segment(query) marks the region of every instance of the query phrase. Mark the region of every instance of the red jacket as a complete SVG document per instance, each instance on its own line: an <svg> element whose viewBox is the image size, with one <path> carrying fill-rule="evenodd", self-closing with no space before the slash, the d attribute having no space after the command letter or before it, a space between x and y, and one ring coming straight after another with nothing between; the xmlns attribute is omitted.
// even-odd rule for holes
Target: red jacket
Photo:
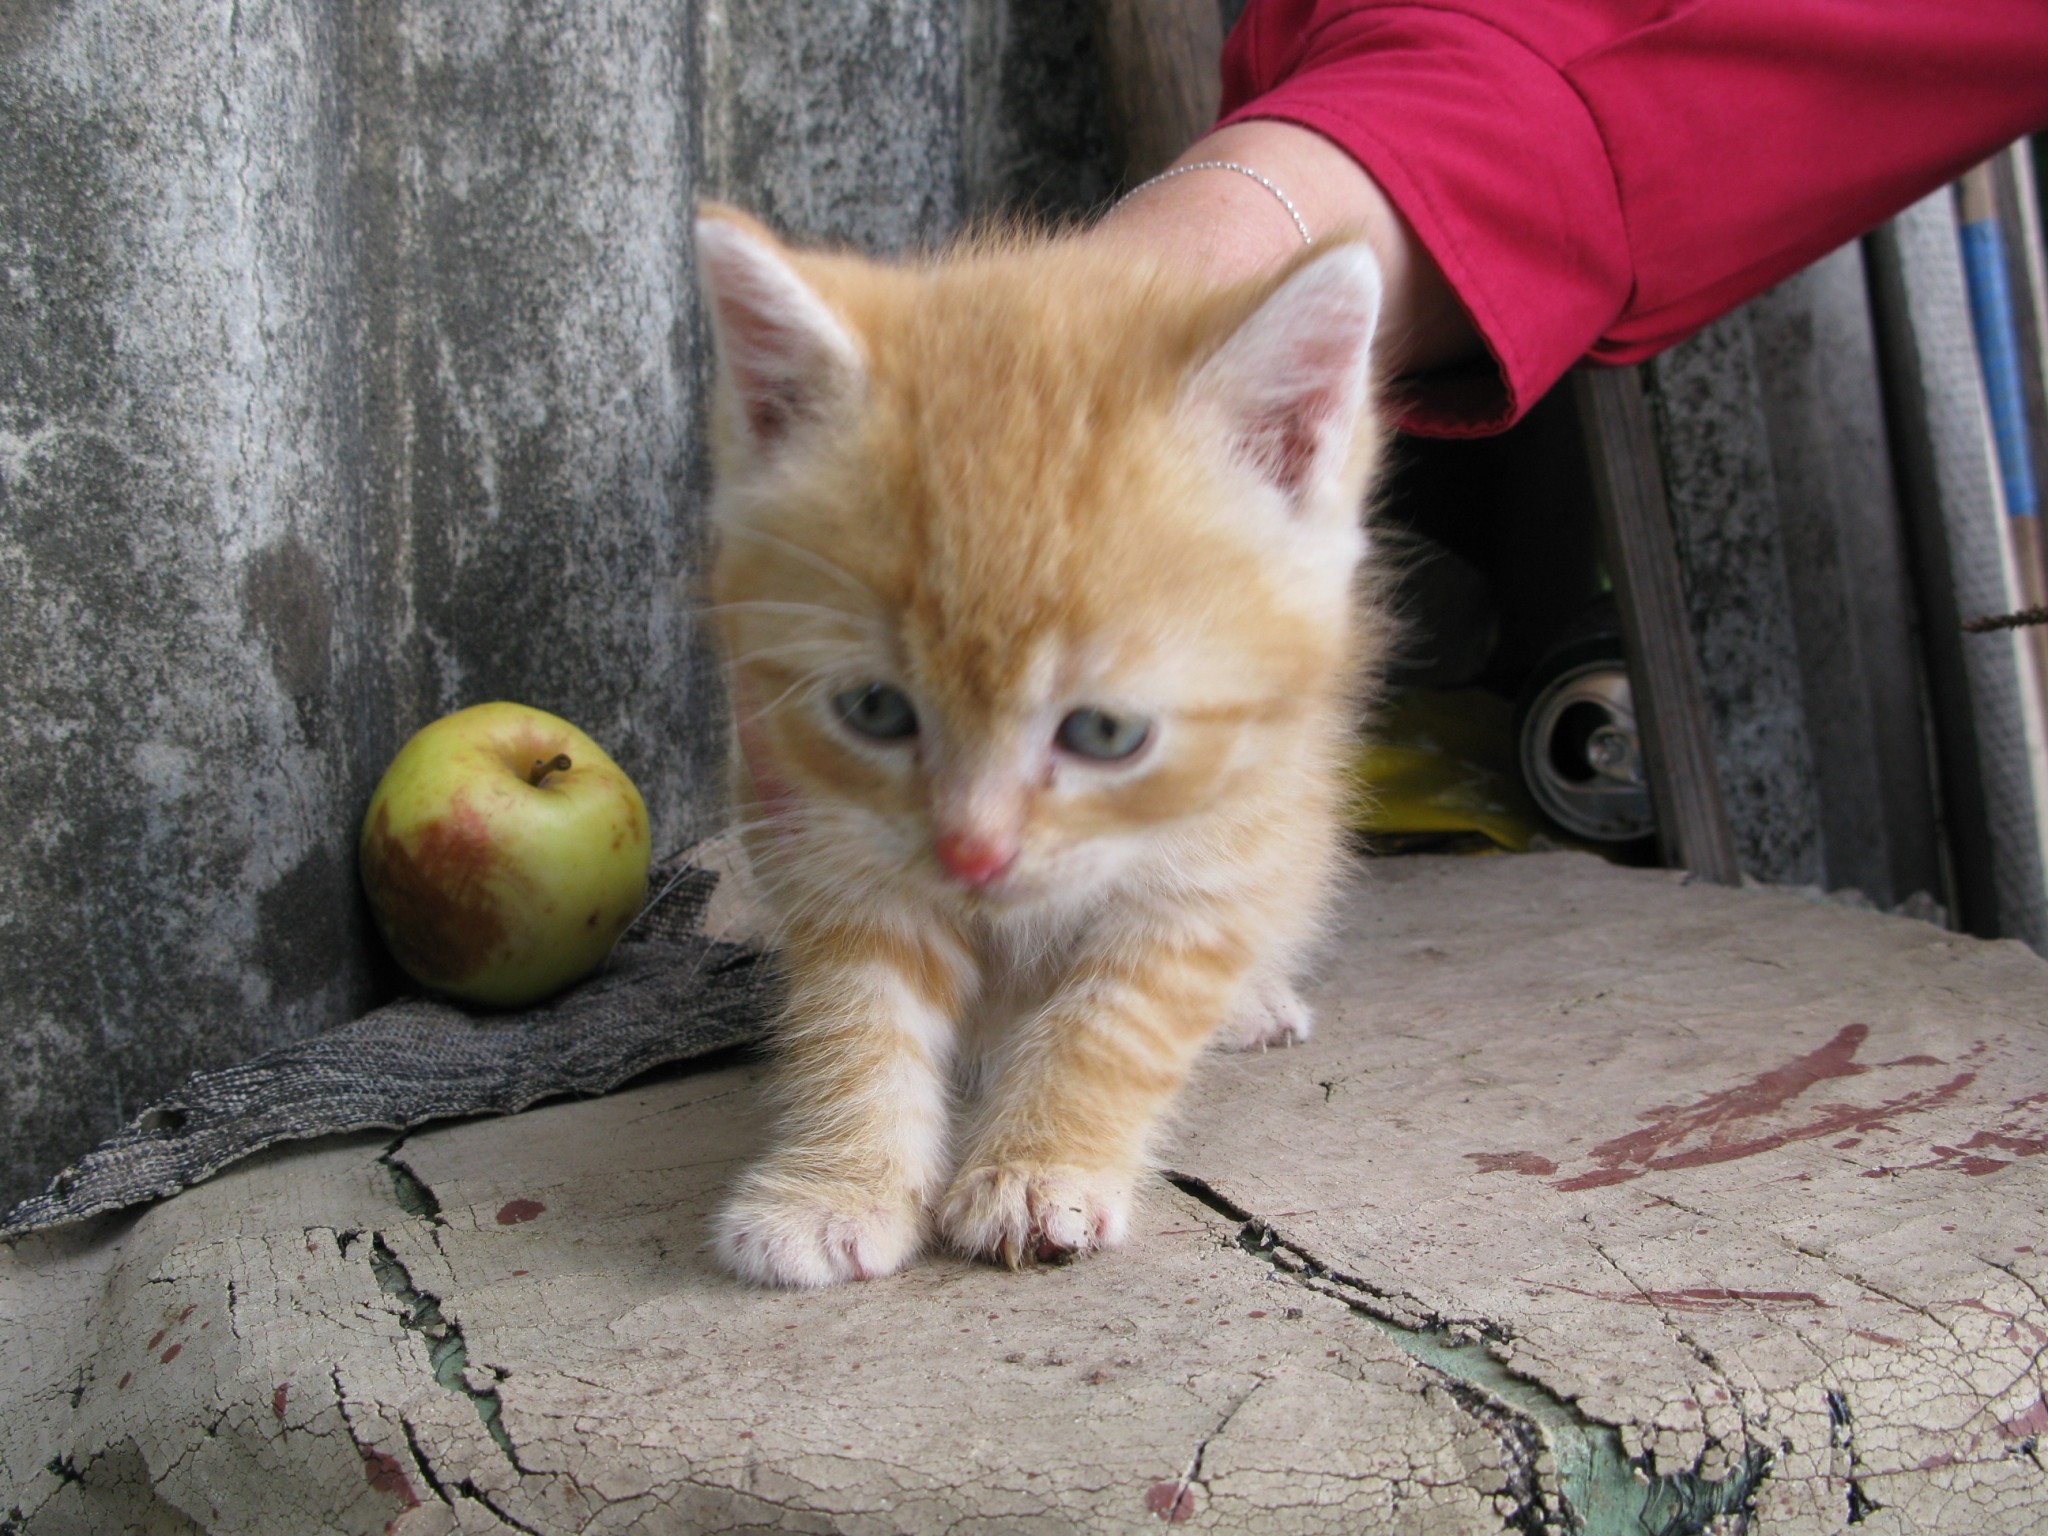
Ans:
<svg viewBox="0 0 2048 1536"><path fill-rule="evenodd" d="M1475 435L1508 426L1576 361L1633 362L1657 352L1904 207L2027 131L2048 126L2048 0L1252 0L1227 42L1223 68L1223 120L1278 118L1321 132L1361 163L1416 229L1471 315L1498 368L1422 380L1403 425L1433 435Z"/></svg>

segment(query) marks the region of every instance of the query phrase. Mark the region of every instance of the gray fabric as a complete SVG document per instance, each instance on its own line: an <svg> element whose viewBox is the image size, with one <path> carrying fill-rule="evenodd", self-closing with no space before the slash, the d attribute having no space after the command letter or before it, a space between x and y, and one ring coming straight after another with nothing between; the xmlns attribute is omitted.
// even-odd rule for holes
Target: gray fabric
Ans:
<svg viewBox="0 0 2048 1536"><path fill-rule="evenodd" d="M265 1147L291 1140L376 1128L402 1130L433 1120L517 1112L547 1098L602 1095L650 1068L758 1041L770 1015L771 968L759 950L706 938L700 928L717 875L673 862L655 872L656 895L602 972L544 1005L523 1012L472 1012L438 1001L411 998L225 1070L199 1073L53 1179L47 1191L15 1206L0 1226L0 1238L13 1238L170 1195Z"/></svg>

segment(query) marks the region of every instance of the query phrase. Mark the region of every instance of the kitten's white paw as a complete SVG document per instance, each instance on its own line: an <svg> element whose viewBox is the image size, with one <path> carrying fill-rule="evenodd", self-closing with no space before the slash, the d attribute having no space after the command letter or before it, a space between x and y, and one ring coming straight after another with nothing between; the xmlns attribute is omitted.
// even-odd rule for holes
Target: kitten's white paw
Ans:
<svg viewBox="0 0 2048 1536"><path fill-rule="evenodd" d="M715 1220L714 1249L720 1261L742 1278L761 1284L797 1288L818 1288L848 1281L877 1278L897 1271L915 1255L921 1240L921 1216L914 1199L893 1199L870 1184L790 1177L759 1168L748 1175Z"/></svg>
<svg viewBox="0 0 2048 1536"><path fill-rule="evenodd" d="M1128 1237L1132 1182L1126 1174L1102 1170L1008 1162L965 1169L956 1177L941 1204L938 1219L941 1230L954 1247L971 1257L999 1259L1014 1269L1027 1260L1047 1261L1119 1245Z"/></svg>
<svg viewBox="0 0 2048 1536"><path fill-rule="evenodd" d="M1304 1043L1313 1033L1314 1014L1287 980L1256 981L1245 988L1226 1020L1218 1038L1228 1047L1246 1051Z"/></svg>

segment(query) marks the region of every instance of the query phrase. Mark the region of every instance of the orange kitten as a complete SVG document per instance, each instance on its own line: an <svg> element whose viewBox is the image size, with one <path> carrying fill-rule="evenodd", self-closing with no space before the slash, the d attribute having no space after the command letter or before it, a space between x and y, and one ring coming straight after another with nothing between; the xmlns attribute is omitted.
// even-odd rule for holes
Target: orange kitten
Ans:
<svg viewBox="0 0 2048 1536"><path fill-rule="evenodd" d="M962 1252L1017 1262L1118 1244L1152 1132L1205 1042L1292 1043L1311 1028L1290 978L1316 934L1340 851L1340 761L1354 714L1354 682L1380 642L1354 578L1366 543L1359 512L1381 445L1366 406L1380 272L1365 245L1318 246L1270 282L1219 292L1076 239L989 241L903 267L787 249L743 214L712 207L698 223L698 253L720 353L713 591L738 720L738 791L752 858L782 919L791 990L780 1028L780 1140L739 1182L716 1225L720 1256L745 1278L808 1287L894 1272L933 1234Z"/></svg>

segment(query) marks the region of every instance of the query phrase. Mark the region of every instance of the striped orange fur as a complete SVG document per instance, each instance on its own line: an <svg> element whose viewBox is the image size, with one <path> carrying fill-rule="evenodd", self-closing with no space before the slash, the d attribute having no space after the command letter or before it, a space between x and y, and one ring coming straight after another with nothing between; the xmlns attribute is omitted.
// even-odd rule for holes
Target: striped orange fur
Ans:
<svg viewBox="0 0 2048 1536"><path fill-rule="evenodd" d="M1384 627L1358 575L1366 544L1360 515L1383 441L1368 403L1379 272L1363 244L1319 246L1267 281L1218 290L1073 238L992 237L904 265L788 248L742 213L708 207L699 223L699 258L720 352L712 610L738 713L735 789L752 859L785 926L791 992L781 1027L778 1141L740 1180L717 1221L717 1249L737 1273L765 1284L820 1285L894 1271L931 1239L1011 1263L1120 1242L1150 1137L1204 1044L1294 1041L1310 1026L1290 981L1315 940L1340 850L1340 761Z"/></svg>

